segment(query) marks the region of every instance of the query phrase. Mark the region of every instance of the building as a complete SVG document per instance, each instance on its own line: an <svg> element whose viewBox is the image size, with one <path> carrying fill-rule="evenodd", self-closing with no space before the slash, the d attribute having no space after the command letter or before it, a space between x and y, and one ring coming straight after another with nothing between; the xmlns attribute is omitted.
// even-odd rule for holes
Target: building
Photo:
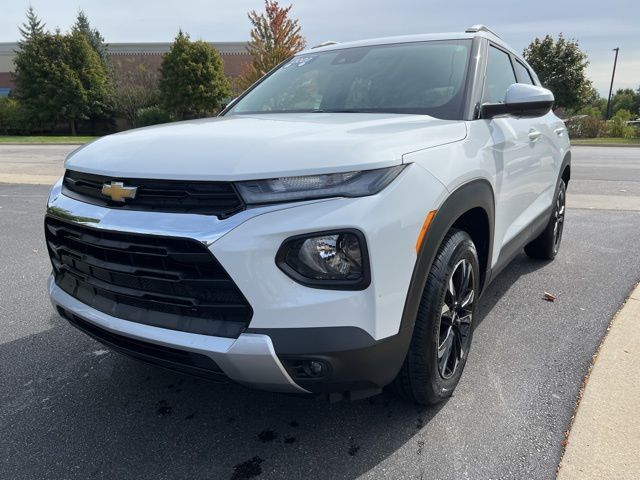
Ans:
<svg viewBox="0 0 640 480"><path fill-rule="evenodd" d="M152 70L157 70L161 63L163 55L169 51L171 43L110 43L108 48L115 71L127 70L138 65L143 64ZM246 50L247 42L208 42L219 51L224 63L225 73L232 78L236 77L242 72L245 65L251 62L251 57ZM15 86L13 81L12 74L14 70L14 61L15 53L18 48L17 43L0 43L0 96L7 96Z"/></svg>

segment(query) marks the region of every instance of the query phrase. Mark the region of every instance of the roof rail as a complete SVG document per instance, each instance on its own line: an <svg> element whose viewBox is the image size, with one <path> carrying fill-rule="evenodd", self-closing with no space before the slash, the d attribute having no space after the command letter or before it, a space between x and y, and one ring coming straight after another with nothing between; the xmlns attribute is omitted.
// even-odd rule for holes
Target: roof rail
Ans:
<svg viewBox="0 0 640 480"><path fill-rule="evenodd" d="M312 47L310 48L312 49L319 48L331 45L337 44L339 42L333 41L326 41Z"/></svg>
<svg viewBox="0 0 640 480"><path fill-rule="evenodd" d="M492 30L486 26L481 24L477 24L470 27L465 30L465 33L469 33L486 32L491 34L499 38L501 37L498 35Z"/></svg>

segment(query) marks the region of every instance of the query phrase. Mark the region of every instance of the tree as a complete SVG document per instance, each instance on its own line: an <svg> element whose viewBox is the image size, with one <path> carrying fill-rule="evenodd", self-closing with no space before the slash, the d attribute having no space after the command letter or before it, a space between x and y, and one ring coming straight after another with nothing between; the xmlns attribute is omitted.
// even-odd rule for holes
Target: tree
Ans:
<svg viewBox="0 0 640 480"><path fill-rule="evenodd" d="M307 42L301 33L301 28L298 20L289 18L289 13L293 5L281 8L276 0L265 0L265 13L258 14L255 10L248 13L248 17L253 27L250 34L250 41L247 47L247 51L254 59L239 79L239 86L243 91L273 68L286 59L305 48Z"/></svg>
<svg viewBox="0 0 640 480"><path fill-rule="evenodd" d="M207 116L219 109L223 101L231 96L231 90L229 82L224 73L223 62L217 50L204 41L198 41L192 42L189 37L180 30L171 47L170 52L164 56L160 69L160 102L165 109L177 119L193 118Z"/></svg>
<svg viewBox="0 0 640 480"><path fill-rule="evenodd" d="M154 71L149 70L144 64L130 64L131 68L121 67L116 75L115 83L116 85L114 99L116 111L129 122L130 126L135 128L138 124L138 112L142 109L156 105L159 101L158 74Z"/></svg>
<svg viewBox="0 0 640 480"><path fill-rule="evenodd" d="M80 33L85 35L90 45L98 54L103 63L108 66L110 62L108 51L103 38L99 31L91 26L88 18L83 10L79 10L76 21L71 30L72 33Z"/></svg>
<svg viewBox="0 0 640 480"><path fill-rule="evenodd" d="M556 106L573 110L577 110L586 105L593 89L592 85L586 74L586 68L589 64L586 53L581 50L577 41L565 39L561 33L556 41L549 34L543 39L536 38L523 52L524 57L537 74L543 85L553 91L556 101Z"/></svg>
<svg viewBox="0 0 640 480"><path fill-rule="evenodd" d="M624 109L631 113L631 115L636 115L640 114L638 110L640 106L640 95L633 90L628 88L626 89L618 89L612 98L611 102L612 108L612 115L619 111Z"/></svg>
<svg viewBox="0 0 640 480"><path fill-rule="evenodd" d="M14 61L15 68L16 96L30 116L37 124L51 126L63 121L68 122L72 134L75 135L78 121L88 119L94 116L106 115L109 110L110 86L107 72L98 55L90 46L85 36L78 33L65 35L58 32L54 34L41 32L37 34L24 35Z"/></svg>
<svg viewBox="0 0 640 480"><path fill-rule="evenodd" d="M92 27L87 16L83 10L79 10L75 23L71 28L71 33L74 34L84 35L92 49L97 53L107 73L107 89L113 96L115 93L114 84L113 71L107 47L102 36L98 30ZM111 121L113 116L113 108L109 107L100 112L91 112L90 118L93 126L95 121ZM114 104L116 98L112 98L106 99L105 106Z"/></svg>
<svg viewBox="0 0 640 480"><path fill-rule="evenodd" d="M44 33L45 25L37 16L32 6L29 6L26 12L27 21L20 26L19 30L23 38L18 42L20 47L21 47L27 42L36 38Z"/></svg>

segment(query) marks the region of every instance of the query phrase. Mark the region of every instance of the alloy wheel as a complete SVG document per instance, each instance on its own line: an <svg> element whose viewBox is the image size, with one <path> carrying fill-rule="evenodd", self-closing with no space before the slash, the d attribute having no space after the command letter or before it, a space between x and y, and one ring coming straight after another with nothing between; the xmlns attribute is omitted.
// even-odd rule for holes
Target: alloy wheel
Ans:
<svg viewBox="0 0 640 480"><path fill-rule="evenodd" d="M557 252L561 241L564 223L565 211L565 188L561 187L558 193L554 210L554 228L553 230L554 252Z"/></svg>
<svg viewBox="0 0 640 480"><path fill-rule="evenodd" d="M462 259L455 266L449 279L441 312L437 357L438 370L442 378L446 380L454 376L468 349L473 316L473 305L476 297L473 267L468 260Z"/></svg>

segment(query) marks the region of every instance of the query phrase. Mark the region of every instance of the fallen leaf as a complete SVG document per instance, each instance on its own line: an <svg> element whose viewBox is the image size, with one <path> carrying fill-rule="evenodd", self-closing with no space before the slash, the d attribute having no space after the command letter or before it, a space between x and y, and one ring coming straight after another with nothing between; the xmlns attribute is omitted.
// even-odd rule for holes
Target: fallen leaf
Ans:
<svg viewBox="0 0 640 480"><path fill-rule="evenodd" d="M555 301L557 297L554 295L548 292L544 292L543 299L550 302L554 302Z"/></svg>

